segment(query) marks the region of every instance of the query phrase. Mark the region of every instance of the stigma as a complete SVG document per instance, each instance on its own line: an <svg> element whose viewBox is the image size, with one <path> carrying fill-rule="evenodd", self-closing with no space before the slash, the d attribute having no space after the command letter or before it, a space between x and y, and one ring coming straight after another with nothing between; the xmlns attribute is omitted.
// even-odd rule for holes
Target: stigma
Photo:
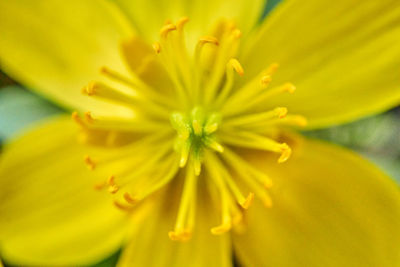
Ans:
<svg viewBox="0 0 400 267"><path fill-rule="evenodd" d="M112 102L132 110L138 116L129 120L115 116L101 117L89 111L82 114L74 112L71 118L80 126L83 142L98 142L110 148L109 153L101 156L87 155L83 160L90 171L115 170L95 185L95 189L105 191L112 195L116 207L127 212L133 212L136 204L150 197L164 187L173 186L173 180L182 180L182 187L175 225L168 235L173 241L185 241L190 239L195 225L197 194L200 179L206 179L211 185L210 195L215 194L220 204L212 208L220 214L220 222L209 231L216 235L223 234L242 223L243 215L257 197L267 208L273 206L269 192L274 180L249 163L242 154L243 149L265 151L276 155L277 164L288 161L292 151L287 143L276 140L276 131L287 126L305 126L307 120L299 115L291 115L286 107L267 108L270 100L284 94L294 94L296 87L289 82L271 86L278 64L272 63L253 77L246 77L246 70L240 62L241 31L230 21L221 21L208 35L200 36L192 46L186 42L184 31L188 18L184 17L174 23L168 22L160 28L159 41L149 44L135 38L122 44L122 51L131 69L129 76L103 66L100 71L105 80L89 82L82 90L82 94L100 101ZM144 52L133 58L130 55L134 49Z"/></svg>

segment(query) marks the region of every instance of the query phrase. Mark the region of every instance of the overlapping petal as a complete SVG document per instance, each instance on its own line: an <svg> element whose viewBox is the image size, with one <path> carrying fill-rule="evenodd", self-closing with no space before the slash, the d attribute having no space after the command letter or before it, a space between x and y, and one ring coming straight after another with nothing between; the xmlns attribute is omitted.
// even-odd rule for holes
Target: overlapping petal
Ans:
<svg viewBox="0 0 400 267"><path fill-rule="evenodd" d="M119 248L125 235L126 214L116 209L106 194L95 191L92 187L97 179L84 167L82 159L89 148L76 144L77 128L70 119L62 117L43 125L6 146L0 162L0 244L2 257L9 263L27 266L49 265L60 266L83 265L99 261Z"/></svg>
<svg viewBox="0 0 400 267"><path fill-rule="evenodd" d="M279 63L281 67L274 77L276 84L289 81L295 84L298 89L294 95L277 97L270 102L271 107L285 105L294 113L302 114L308 118L310 128L323 127L352 120L390 108L400 103L400 51L396 45L400 40L400 2L395 0L373 1L342 0L333 2L314 0L305 2L298 0L288 0L282 2L266 19L259 34L247 48L241 58L245 68L247 77L251 77L273 62Z"/></svg>
<svg viewBox="0 0 400 267"><path fill-rule="evenodd" d="M82 0L64 1L60 0L45 2L19 0L10 2L4 1L0 2L0 60L1 68L7 72L10 76L47 97L67 107L84 111L91 110L101 114L106 114L112 109L113 114L118 114L122 116L130 116L129 111L119 106L103 103L95 102L81 94L81 88L94 79L100 79L100 67L105 66L124 72L125 68L120 57L119 48L120 42L125 38L131 37L132 33L129 25L116 7L109 1L92 1Z"/></svg>
<svg viewBox="0 0 400 267"><path fill-rule="evenodd" d="M188 32L194 38L198 38L209 33L211 27L220 19L233 19L237 23L239 27L245 34L249 32L259 20L263 11L265 1L261 0L255 0L251 1L239 0L230 1L222 0L197 0L193 1L183 0L133 0L117 0L122 9L126 12L140 34L151 41L158 40L158 35L161 27L168 20L175 21L181 17L188 16L190 20L188 27Z"/></svg>
<svg viewBox="0 0 400 267"><path fill-rule="evenodd" d="M235 248L240 260L248 266L395 266L400 260L400 250L398 245L400 241L400 192L398 187L386 176L369 163L353 153L331 145L315 141L303 140L298 146L293 156L286 164L278 165L262 155L251 155L253 161L274 179L274 186L272 190L274 206L268 210L257 202L249 211L247 232L243 235L237 235L234 240Z"/></svg>
<svg viewBox="0 0 400 267"><path fill-rule="evenodd" d="M167 266L176 267L187 266L200 267L204 266L215 267L227 267L232 266L231 256L231 244L229 235L216 236L211 234L210 230L218 221L218 217L214 209L210 209L211 203L207 200L207 196L201 195L202 200L198 202L196 214L196 223L194 231L190 240L186 242L175 242L170 240L167 233L173 229L176 217L177 205L179 202L179 192L176 187L176 184L172 184L167 193L152 200L156 203L150 203L151 207L146 215L142 217L138 216L132 223L133 230L131 238L128 245L124 248L118 265L119 267L134 266L146 266L150 267Z"/></svg>

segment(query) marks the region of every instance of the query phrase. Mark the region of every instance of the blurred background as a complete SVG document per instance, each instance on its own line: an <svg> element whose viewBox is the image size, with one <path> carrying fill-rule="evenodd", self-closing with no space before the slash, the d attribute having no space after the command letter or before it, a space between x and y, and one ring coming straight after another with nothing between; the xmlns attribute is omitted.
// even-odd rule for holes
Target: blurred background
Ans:
<svg viewBox="0 0 400 267"><path fill-rule="evenodd" d="M335 143L355 151L373 162L400 184L400 106L381 114L366 118L344 125L337 126L321 130L304 132L304 134L310 137L324 140ZM1 159L1 151L4 143L16 137L30 127L36 122L45 118L65 111L49 102L43 98L22 87L15 81L8 77L0 68L0 161ZM119 253L117 253L94 266L98 267L115 266ZM264 15L271 11L280 0L270 0L265 9Z"/></svg>

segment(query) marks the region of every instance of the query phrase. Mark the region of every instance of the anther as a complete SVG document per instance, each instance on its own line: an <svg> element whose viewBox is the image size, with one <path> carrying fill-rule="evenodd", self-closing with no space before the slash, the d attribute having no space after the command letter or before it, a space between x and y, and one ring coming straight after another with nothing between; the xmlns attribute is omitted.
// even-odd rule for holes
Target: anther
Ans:
<svg viewBox="0 0 400 267"><path fill-rule="evenodd" d="M246 198L241 204L240 202L241 207L245 209L248 209L252 203L254 199L254 193L250 192L248 196Z"/></svg>
<svg viewBox="0 0 400 267"><path fill-rule="evenodd" d="M217 46L219 45L219 43L218 39L212 36L204 36L199 39L198 44L202 46L203 45L207 43L209 44L213 44Z"/></svg>
<svg viewBox="0 0 400 267"><path fill-rule="evenodd" d="M88 111L84 113L84 116L87 123L92 123L94 120L92 116L90 111Z"/></svg>
<svg viewBox="0 0 400 267"><path fill-rule="evenodd" d="M74 111L71 115L72 120L76 122L79 125L84 128L86 128L86 124L84 122L80 117L78 114L78 112Z"/></svg>
<svg viewBox="0 0 400 267"><path fill-rule="evenodd" d="M183 230L178 232L174 231L170 231L168 234L169 238L173 241L186 241L190 239L192 234L191 231L187 230Z"/></svg>
<svg viewBox="0 0 400 267"><path fill-rule="evenodd" d="M106 184L105 182L102 182L94 184L93 188L96 190L100 191L101 190L105 188Z"/></svg>
<svg viewBox="0 0 400 267"><path fill-rule="evenodd" d="M275 111L278 117L278 118L282 119L282 118L286 117L286 116L288 112L287 108L283 107L278 107L273 111Z"/></svg>
<svg viewBox="0 0 400 267"><path fill-rule="evenodd" d="M278 163L282 163L288 160L291 154L291 149L286 143L282 143L284 144L281 144L281 155L278 160Z"/></svg>
<svg viewBox="0 0 400 267"><path fill-rule="evenodd" d="M234 38L238 39L242 36L242 32L238 29L234 29L236 30L233 30L232 34Z"/></svg>
<svg viewBox="0 0 400 267"><path fill-rule="evenodd" d="M117 193L119 189L119 188L115 183L115 176L110 176L107 181L107 183L109 186L108 191L113 194Z"/></svg>
<svg viewBox="0 0 400 267"><path fill-rule="evenodd" d="M233 59L230 59L229 63L236 72L241 76L245 75L244 74L244 70L242 66L237 59L231 58Z"/></svg>
<svg viewBox="0 0 400 267"><path fill-rule="evenodd" d="M294 93L294 92L296 89L296 87L291 83L287 83L283 85L283 90L290 93Z"/></svg>
<svg viewBox="0 0 400 267"><path fill-rule="evenodd" d="M94 81L91 82L87 85L82 88L82 94L86 95L91 96L95 94L96 82L92 82Z"/></svg>
<svg viewBox="0 0 400 267"><path fill-rule="evenodd" d="M84 157L84 161L87 166L89 170L94 170L96 166L95 162L87 155Z"/></svg>
<svg viewBox="0 0 400 267"><path fill-rule="evenodd" d="M132 205L136 204L137 203L137 199L133 198L128 192L125 192L123 196L127 203L131 204Z"/></svg>
<svg viewBox="0 0 400 267"><path fill-rule="evenodd" d="M224 223L218 226L211 228L211 233L215 235L219 235L223 234L227 232L231 229L232 225L232 223L231 222L227 222L225 223Z"/></svg>
<svg viewBox="0 0 400 267"><path fill-rule="evenodd" d="M169 32L173 31L177 29L175 25L171 24L166 24L165 27L164 25L160 31L160 34L162 38L167 38L167 37L169 33Z"/></svg>
<svg viewBox="0 0 400 267"><path fill-rule="evenodd" d="M265 75L272 75L276 72L279 67L279 64L278 63L274 63L270 65L265 72Z"/></svg>
<svg viewBox="0 0 400 267"><path fill-rule="evenodd" d="M264 75L261 79L261 85L265 87L267 87L270 83L272 80L271 76L269 75Z"/></svg>
<svg viewBox="0 0 400 267"><path fill-rule="evenodd" d="M179 19L176 24L177 26L178 31L181 31L182 30L184 25L189 21L189 18L187 17L183 17Z"/></svg>
<svg viewBox="0 0 400 267"><path fill-rule="evenodd" d="M110 185L108 189L109 193L114 194L118 192L119 188L117 185Z"/></svg>
<svg viewBox="0 0 400 267"><path fill-rule="evenodd" d="M133 207L130 204L129 206L127 205L122 204L119 202L115 200L114 199L113 203L116 207L124 211L128 211L132 210Z"/></svg>
<svg viewBox="0 0 400 267"><path fill-rule="evenodd" d="M158 54L161 52L161 46L159 42L155 42L152 46L155 52Z"/></svg>

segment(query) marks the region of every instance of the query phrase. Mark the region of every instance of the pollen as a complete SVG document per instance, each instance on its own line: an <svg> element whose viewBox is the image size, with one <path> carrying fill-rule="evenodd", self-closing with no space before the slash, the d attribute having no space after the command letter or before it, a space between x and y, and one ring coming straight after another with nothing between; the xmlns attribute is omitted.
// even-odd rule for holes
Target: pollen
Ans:
<svg viewBox="0 0 400 267"><path fill-rule="evenodd" d="M208 195L216 204L209 207L210 211L219 213L220 220L210 230L211 234L222 235L241 224L243 217L254 201L261 201L265 207L273 208L273 201L269 192L274 179L248 162L242 150L264 151L274 157L277 164L290 160L292 149L289 144L278 139L276 133L289 126L304 127L308 121L300 115L292 115L285 106L271 106L282 94L295 94L296 87L288 81L282 84L274 82L274 75L280 66L274 62L255 75L249 77L238 53L242 40L242 34L232 21L222 21L206 35L199 36L195 42L186 42L185 31L190 18L184 17L174 22L169 20L160 28L159 41L149 44L142 40L128 40L123 44L127 50L122 51L132 69L130 75L105 67L100 68L101 80L90 81L82 90L82 94L94 100L116 104L132 111L135 116L128 119L117 115L108 117L89 111L81 113L73 112L72 118L80 128L84 142L108 147L108 152L97 155L86 155L83 160L89 170L102 174L110 172L108 178L101 178L94 187L111 195L115 207L126 212L134 212L137 204L150 198L164 188L180 183L175 223L168 235L172 241L188 241L195 232L197 205L204 195L197 194L201 186L209 183ZM135 54L135 58L129 57L130 53Z"/></svg>

